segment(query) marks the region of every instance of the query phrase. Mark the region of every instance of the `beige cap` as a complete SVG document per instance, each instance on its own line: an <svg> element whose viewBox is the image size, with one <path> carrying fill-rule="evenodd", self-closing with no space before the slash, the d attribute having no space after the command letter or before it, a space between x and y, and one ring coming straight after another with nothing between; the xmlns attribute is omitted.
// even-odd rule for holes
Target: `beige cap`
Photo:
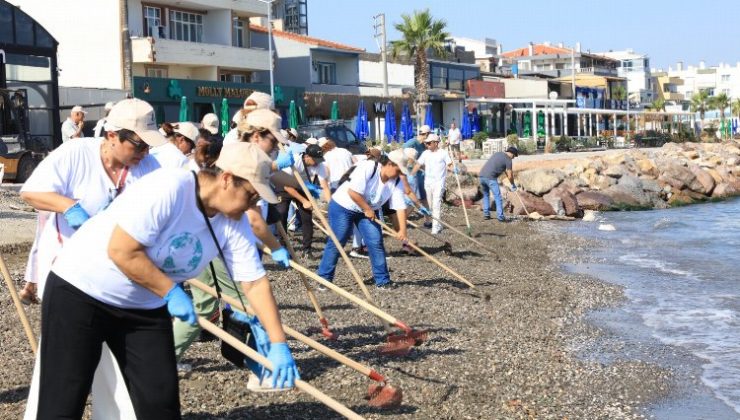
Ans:
<svg viewBox="0 0 740 420"><path fill-rule="evenodd" d="M325 137L320 137L317 142L318 146L323 147L328 141L329 140Z"/></svg>
<svg viewBox="0 0 740 420"><path fill-rule="evenodd" d="M424 143L439 142L440 140L439 136L435 134L430 134L424 141Z"/></svg>
<svg viewBox="0 0 740 420"><path fill-rule="evenodd" d="M258 91L253 91L246 99L243 105L245 109L253 110L260 109L274 109L274 102L272 96L266 93Z"/></svg>
<svg viewBox="0 0 740 420"><path fill-rule="evenodd" d="M213 113L208 113L203 117L201 122L202 128L206 129L212 134L217 134L219 129L219 119L217 115Z"/></svg>
<svg viewBox="0 0 740 420"><path fill-rule="evenodd" d="M289 128L288 131L293 137L297 139L298 137L298 133L296 129L294 128Z"/></svg>
<svg viewBox="0 0 740 420"><path fill-rule="evenodd" d="M180 134L195 143L199 135L199 131L197 127L193 123L189 122L179 122L175 128L174 127L174 132Z"/></svg>
<svg viewBox="0 0 740 420"><path fill-rule="evenodd" d="M289 144L288 140L282 135L281 130L282 118L274 112L267 109L258 109L249 113L245 121L247 125L256 128L269 130L280 143Z"/></svg>
<svg viewBox="0 0 740 420"><path fill-rule="evenodd" d="M80 113L87 114L87 112L83 110L83 109L81 106L77 105L71 109L71 113Z"/></svg>
<svg viewBox="0 0 740 420"><path fill-rule="evenodd" d="M148 144L153 147L159 146L166 143L167 139L159 132L155 116L155 111L148 102L134 98L132 99L125 99L120 101L114 105L106 119L105 131L117 131L122 129L126 129L134 132L144 141Z"/></svg>
<svg viewBox="0 0 740 420"><path fill-rule="evenodd" d="M431 131L431 129L429 125L422 125L419 130L420 135L421 134L430 133Z"/></svg>
<svg viewBox="0 0 740 420"><path fill-rule="evenodd" d="M244 142L240 142L224 145L215 164L219 168L225 172L229 172L238 177L248 180L255 190L259 193L260 197L269 203L276 203L279 201L270 184L270 176L272 168L272 161L269 156L260 149L258 145Z"/></svg>
<svg viewBox="0 0 740 420"><path fill-rule="evenodd" d="M402 149L397 149L392 151L387 155L390 161L396 164L400 168L402 173L405 175L408 173L407 164L407 159Z"/></svg>
<svg viewBox="0 0 740 420"><path fill-rule="evenodd" d="M104 110L106 111L110 111L113 107L114 106L114 102L107 102L104 106Z"/></svg>
<svg viewBox="0 0 740 420"><path fill-rule="evenodd" d="M408 148L402 149L406 158L410 160L414 160L417 158L418 152L415 148L410 147Z"/></svg>
<svg viewBox="0 0 740 420"><path fill-rule="evenodd" d="M311 144L316 145L318 145L318 139L314 138L315 137L311 137L307 139L305 143L311 145Z"/></svg>

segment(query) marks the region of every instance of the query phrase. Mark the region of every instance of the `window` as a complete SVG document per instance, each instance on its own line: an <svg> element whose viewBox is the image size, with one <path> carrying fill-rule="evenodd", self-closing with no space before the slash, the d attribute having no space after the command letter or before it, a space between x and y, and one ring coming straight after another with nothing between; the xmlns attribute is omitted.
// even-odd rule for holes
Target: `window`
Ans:
<svg viewBox="0 0 740 420"><path fill-rule="evenodd" d="M224 82L239 83L247 83L251 76L247 73L221 73L219 77L220 81Z"/></svg>
<svg viewBox="0 0 740 420"><path fill-rule="evenodd" d="M558 70L561 70L565 68L565 64L563 63L557 63L555 68Z"/></svg>
<svg viewBox="0 0 740 420"><path fill-rule="evenodd" d="M725 75L721 75L721 81L724 82L729 82L730 80L730 75L728 74L723 74Z"/></svg>
<svg viewBox="0 0 740 420"><path fill-rule="evenodd" d="M685 96L690 99L693 95L693 91L686 91Z"/></svg>
<svg viewBox="0 0 740 420"><path fill-rule="evenodd" d="M464 71L459 69L448 69L448 90L463 90L463 83Z"/></svg>
<svg viewBox="0 0 740 420"><path fill-rule="evenodd" d="M170 10L169 17L170 38L181 41L198 42L202 42L203 28L203 16L199 14L174 10Z"/></svg>
<svg viewBox="0 0 740 420"><path fill-rule="evenodd" d="M318 84L336 84L336 63L317 62Z"/></svg>
<svg viewBox="0 0 740 420"><path fill-rule="evenodd" d="M143 14L144 18L144 36L151 37L160 37L164 38L164 29L162 21L162 9L157 7L144 6Z"/></svg>
<svg viewBox="0 0 740 420"><path fill-rule="evenodd" d="M244 21L237 19L233 19L232 36L232 46L241 48L245 47L245 41L244 43L245 38Z"/></svg>
<svg viewBox="0 0 740 420"><path fill-rule="evenodd" d="M168 72L167 68L163 67L146 67L146 77L159 78L167 78L168 76Z"/></svg>
<svg viewBox="0 0 740 420"><path fill-rule="evenodd" d="M443 67L433 66L431 69L431 80L430 80L432 88L438 88L447 89L447 69Z"/></svg>

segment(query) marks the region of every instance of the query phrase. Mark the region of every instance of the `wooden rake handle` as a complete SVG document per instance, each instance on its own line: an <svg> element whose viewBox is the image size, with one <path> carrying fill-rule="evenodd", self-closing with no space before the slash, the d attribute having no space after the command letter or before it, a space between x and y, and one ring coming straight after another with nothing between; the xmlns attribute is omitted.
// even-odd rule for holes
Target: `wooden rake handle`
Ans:
<svg viewBox="0 0 740 420"><path fill-rule="evenodd" d="M37 351L37 344L30 324L23 307L5 261L2 255L0 255L0 270L4 278L10 294L17 311L31 348L35 355Z"/></svg>
<svg viewBox="0 0 740 420"><path fill-rule="evenodd" d="M459 193L461 202L461 206L462 206L466 222L467 229L470 231L471 230L471 226L468 215L465 203L464 196L462 191L458 173L457 172L457 166L453 157L452 161L453 167L453 174L455 177L458 188Z"/></svg>
<svg viewBox="0 0 740 420"><path fill-rule="evenodd" d="M198 322L201 327L230 345L251 359L261 364L271 371L273 370L270 361L266 358L247 346L247 345L209 321L202 317L198 317ZM295 387L309 394L322 403L349 419L364 419L362 417L347 407L317 389L305 381L299 379L295 381Z"/></svg>
<svg viewBox="0 0 740 420"><path fill-rule="evenodd" d="M469 236L460 230L453 226L433 216L428 216L431 218L436 221L437 221L454 232L476 244L491 254L495 254L495 252L479 241ZM414 206L418 210L419 209Z"/></svg>

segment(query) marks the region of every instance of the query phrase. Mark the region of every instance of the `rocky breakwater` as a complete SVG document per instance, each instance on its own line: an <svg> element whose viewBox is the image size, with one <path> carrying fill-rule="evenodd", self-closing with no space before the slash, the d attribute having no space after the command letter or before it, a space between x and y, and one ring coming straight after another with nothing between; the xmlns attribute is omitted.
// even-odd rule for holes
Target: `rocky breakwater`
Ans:
<svg viewBox="0 0 740 420"><path fill-rule="evenodd" d="M526 215L525 207L531 213L536 212L543 216L559 216L582 217L585 210L609 211L616 210L659 209L740 195L740 143L735 141L720 143L668 143L659 149L643 150L635 149L603 156L571 160L558 169L529 169L515 173L515 181L519 187L518 199L515 194L507 193L504 205L507 211L516 215ZM509 184L502 175L501 181L505 185Z"/></svg>

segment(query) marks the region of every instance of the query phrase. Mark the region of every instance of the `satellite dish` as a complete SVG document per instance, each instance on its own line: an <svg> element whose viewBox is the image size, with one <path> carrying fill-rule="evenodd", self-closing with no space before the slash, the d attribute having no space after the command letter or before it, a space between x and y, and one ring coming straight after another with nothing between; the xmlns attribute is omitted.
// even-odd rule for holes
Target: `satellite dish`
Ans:
<svg viewBox="0 0 740 420"><path fill-rule="evenodd" d="M556 100L558 97L559 96L557 92L555 91L551 91L549 94L549 99L554 100Z"/></svg>

